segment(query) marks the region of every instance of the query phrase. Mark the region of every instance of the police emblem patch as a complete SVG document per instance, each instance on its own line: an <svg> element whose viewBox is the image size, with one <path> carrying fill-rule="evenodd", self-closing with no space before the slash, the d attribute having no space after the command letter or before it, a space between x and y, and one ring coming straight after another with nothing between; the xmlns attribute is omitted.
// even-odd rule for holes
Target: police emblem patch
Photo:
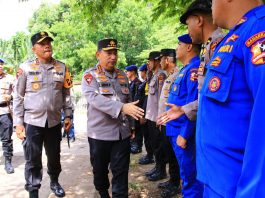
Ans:
<svg viewBox="0 0 265 198"><path fill-rule="evenodd" d="M220 86L221 86L221 82L219 77L215 76L213 77L212 77L208 84L208 87L211 92L217 92L215 91L219 90Z"/></svg>
<svg viewBox="0 0 265 198"><path fill-rule="evenodd" d="M88 84L89 86L91 82L92 82L93 78L92 74L89 73L85 75L84 78Z"/></svg>
<svg viewBox="0 0 265 198"><path fill-rule="evenodd" d="M191 73L190 76L190 80L193 81L197 81L198 80L198 76L197 72L198 74L198 69L191 69L190 72Z"/></svg>
<svg viewBox="0 0 265 198"><path fill-rule="evenodd" d="M256 65L264 64L265 62L265 40L264 40L260 42L258 42L254 45L253 45L251 49L252 55L252 63Z"/></svg>
<svg viewBox="0 0 265 198"><path fill-rule="evenodd" d="M260 32L254 35L248 39L245 43L246 46L249 47L257 41L263 38L265 38L265 31L261 32Z"/></svg>

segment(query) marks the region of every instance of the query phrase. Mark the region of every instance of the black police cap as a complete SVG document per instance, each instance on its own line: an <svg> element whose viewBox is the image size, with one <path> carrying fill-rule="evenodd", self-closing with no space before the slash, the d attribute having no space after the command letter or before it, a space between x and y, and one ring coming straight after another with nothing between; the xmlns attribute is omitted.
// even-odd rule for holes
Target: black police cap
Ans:
<svg viewBox="0 0 265 198"><path fill-rule="evenodd" d="M176 57L176 50L174 49L161 49L161 57L164 56L172 57Z"/></svg>
<svg viewBox="0 0 265 198"><path fill-rule="evenodd" d="M149 53L149 57L148 60L156 60L160 59L160 57L161 53L158 51L153 51Z"/></svg>
<svg viewBox="0 0 265 198"><path fill-rule="evenodd" d="M103 50L105 51L114 49L118 50L119 48L117 46L117 41L116 39L112 39L108 38L109 39L103 39L99 41L98 42L98 50Z"/></svg>
<svg viewBox="0 0 265 198"><path fill-rule="evenodd" d="M35 34L31 37L32 46L36 44L37 43L43 42L42 41L47 39L51 41L53 41L53 38L49 36L47 32L39 32Z"/></svg>
<svg viewBox="0 0 265 198"><path fill-rule="evenodd" d="M195 12L204 13L208 14L212 13L211 7L212 5L211 6L211 1L209 0L195 0L194 2L190 4L190 5L184 14L180 17L180 21L182 24L186 24L186 22L187 18Z"/></svg>

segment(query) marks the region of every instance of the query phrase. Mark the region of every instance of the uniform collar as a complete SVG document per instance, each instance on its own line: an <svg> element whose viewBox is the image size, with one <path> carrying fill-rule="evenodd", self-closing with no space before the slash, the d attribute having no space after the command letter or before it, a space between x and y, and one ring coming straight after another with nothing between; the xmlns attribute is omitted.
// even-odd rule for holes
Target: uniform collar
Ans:
<svg viewBox="0 0 265 198"><path fill-rule="evenodd" d="M198 56L194 56L196 57L193 57L187 65L189 65L195 62L200 61L200 57Z"/></svg>

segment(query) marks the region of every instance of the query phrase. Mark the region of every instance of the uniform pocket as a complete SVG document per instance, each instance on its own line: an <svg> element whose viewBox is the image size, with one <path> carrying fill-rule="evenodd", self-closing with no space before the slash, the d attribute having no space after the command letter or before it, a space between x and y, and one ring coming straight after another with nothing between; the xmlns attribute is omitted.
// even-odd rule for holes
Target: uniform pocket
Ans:
<svg viewBox="0 0 265 198"><path fill-rule="evenodd" d="M156 91L156 86L155 88L156 81L155 80L151 80L151 82L149 84L149 93L152 95L154 95Z"/></svg>
<svg viewBox="0 0 265 198"><path fill-rule="evenodd" d="M233 62L233 55L229 53L229 56L226 52L225 56L217 56L216 58L212 59L210 63L207 66L208 70L202 89L201 93L206 96L220 102L226 102L230 92L232 80L233 80L234 69L235 69Z"/></svg>
<svg viewBox="0 0 265 198"><path fill-rule="evenodd" d="M40 75L36 76L29 76L30 85L29 85L30 87L28 88L32 91L37 91L42 88L43 84L42 76Z"/></svg>

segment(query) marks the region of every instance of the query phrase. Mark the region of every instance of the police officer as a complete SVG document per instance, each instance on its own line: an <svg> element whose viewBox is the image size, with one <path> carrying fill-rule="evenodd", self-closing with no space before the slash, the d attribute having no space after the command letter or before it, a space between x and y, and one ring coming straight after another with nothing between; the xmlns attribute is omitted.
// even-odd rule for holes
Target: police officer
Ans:
<svg viewBox="0 0 265 198"><path fill-rule="evenodd" d="M179 166L172 147L170 143L170 138L166 136L166 128L165 124L160 126L160 129L162 133L163 137L163 141L162 145L164 150L164 155L165 155L167 160L166 160L169 164L169 174L170 178L166 181L158 184L158 187L162 189L161 193L161 197L166 197L166 198L174 196L180 192L180 181ZM159 115L166 111L166 107L165 103L166 103L168 98L170 86L174 81L177 75L179 70L176 66L176 50L174 49L162 49L161 52L161 68L167 73L167 77L162 88L161 95L160 94L159 104L158 115Z"/></svg>
<svg viewBox="0 0 265 198"><path fill-rule="evenodd" d="M182 181L182 193L184 197L194 197L198 198L202 197L203 191L203 186L200 182L196 180L196 169L195 152L196 154L195 145L195 129L196 123L195 121L191 121L184 115L179 118L171 121L166 124L166 132L169 137L180 167L180 174ZM175 81L171 86L168 99L168 102L181 106L197 99L197 71L200 64L200 60L199 56L200 50L200 45L196 45L192 44L192 41L188 33L178 37L179 44L176 50L177 58L179 60L183 63L184 67L180 71Z"/></svg>
<svg viewBox="0 0 265 198"><path fill-rule="evenodd" d="M148 132L147 121L144 117L139 120L140 124L140 130L141 130L143 135L146 152L147 154L143 156L139 159L139 164L144 165L154 163L153 151L151 145L151 138L147 136L152 134L149 134ZM148 69L147 64L143 64L139 69L139 73L141 78L143 81L138 88L137 94L136 95L136 99L139 100L139 104L142 109L146 112L146 108L148 96L148 89L146 89L148 86L147 81Z"/></svg>
<svg viewBox="0 0 265 198"><path fill-rule="evenodd" d="M206 71L205 65L208 63L218 43L221 41L224 36L224 34L221 29L216 26L213 22L212 17L211 4L209 0L197 0L192 3L185 12L180 18L180 22L188 26L189 35L191 36L193 43L201 44L202 43L204 44L203 49L201 53L201 62L198 73L198 88L199 94L201 89ZM171 105L172 107L172 115L167 115L172 119L176 119L184 114L191 120L196 120L198 107L198 100L187 104L181 107L175 105Z"/></svg>
<svg viewBox="0 0 265 198"><path fill-rule="evenodd" d="M165 71L161 70L160 59L160 52L154 51L149 54L149 63L150 70L154 73L148 85L148 96L145 119L147 119L148 133L150 134L149 137L151 140L152 149L155 156L156 164L154 168L146 173L146 175L150 181L155 181L166 178L166 158L164 154L163 147L163 136L156 124L157 117L158 113L158 104L161 93L162 87L166 78Z"/></svg>
<svg viewBox="0 0 265 198"><path fill-rule="evenodd" d="M137 101L137 95L138 89L141 83L142 82L138 79L137 74L138 69L137 66L133 65L129 66L128 66L124 69L126 70L126 74L130 82L129 85L129 89L132 102L133 101ZM131 152L132 154L136 154L142 152L142 143L143 139L142 132L140 129L140 122L136 120L135 121L135 126L134 133L135 131L134 137L131 141ZM140 102L139 100L138 106L140 106Z"/></svg>
<svg viewBox="0 0 265 198"><path fill-rule="evenodd" d="M143 116L143 110L136 105L139 101L128 103L130 99L129 92L129 84L125 73L115 67L118 58L117 49L117 39L103 39L98 42L98 48L96 54L98 64L94 67L86 71L82 80L82 90L88 104L88 118L87 122L88 140L90 147L90 158L93 169L94 179L94 184L96 189L102 198L109 197L108 189L110 185L108 177L109 167L110 167L113 176L112 181L112 198L123 197L128 197L128 175L130 156L130 136L134 126L130 126L127 114L137 120Z"/></svg>
<svg viewBox="0 0 265 198"><path fill-rule="evenodd" d="M60 156L61 128L61 110L64 109L65 119L65 130L68 131L71 125L70 118L71 110L70 87L72 86L69 72L65 65L61 62L56 60L52 57L52 47L51 42L54 40L49 36L47 32L40 32L35 34L31 37L32 49L36 56L36 59L27 61L20 66L19 75L15 88L14 103L14 125L16 129L17 136L23 141L25 160L26 160L25 169L25 176L26 182L25 189L29 192L29 196L34 198L38 197L38 190L41 186L42 174L42 148L44 143L45 152L47 156L47 161L48 173L50 177L50 187L57 197L64 197L65 193L58 181L59 175L61 171Z"/></svg>
<svg viewBox="0 0 265 198"><path fill-rule="evenodd" d="M11 136L12 138L13 127L12 112L10 103L12 99L13 86L14 78L10 75L4 72L4 63L5 63L1 58L0 60L0 112L0 136L2 143L3 156L5 157L5 170L7 174L9 174L14 173L14 169L12 165L11 161L13 154L13 142Z"/></svg>
<svg viewBox="0 0 265 198"><path fill-rule="evenodd" d="M265 7L259 0L235 0L231 1L217 0L213 0L212 5L213 21L220 27L230 30L223 40L219 43L210 61L207 65L207 71L204 83L201 92L197 123L197 153L198 179L202 181L205 185L205 197L234 197L238 198L257 197L265 197L265 191L264 185L265 181L265 149L264 118L265 104L264 106L265 90Z"/></svg>

